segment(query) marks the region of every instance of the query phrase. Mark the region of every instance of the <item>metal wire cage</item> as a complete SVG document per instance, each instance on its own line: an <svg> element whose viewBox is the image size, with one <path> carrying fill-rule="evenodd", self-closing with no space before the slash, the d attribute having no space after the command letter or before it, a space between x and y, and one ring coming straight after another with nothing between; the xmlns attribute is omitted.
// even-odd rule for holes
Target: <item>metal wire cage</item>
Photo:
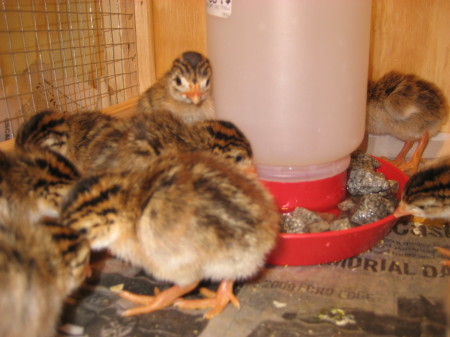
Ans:
<svg viewBox="0 0 450 337"><path fill-rule="evenodd" d="M134 0L87 0L81 1L61 0L20 0L10 1L2 0L0 5L0 141L13 138L18 127L30 115L45 108L69 113L79 111L101 109L139 95L136 45L136 37Z"/></svg>

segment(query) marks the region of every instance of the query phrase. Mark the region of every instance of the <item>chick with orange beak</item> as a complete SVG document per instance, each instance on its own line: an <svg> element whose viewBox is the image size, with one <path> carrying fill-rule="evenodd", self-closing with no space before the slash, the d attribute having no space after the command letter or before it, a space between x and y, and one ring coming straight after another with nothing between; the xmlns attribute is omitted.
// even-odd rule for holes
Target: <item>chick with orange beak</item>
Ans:
<svg viewBox="0 0 450 337"><path fill-rule="evenodd" d="M430 219L441 219L446 221L450 221L450 155L428 166L411 176L405 186L400 204L394 214L394 216L399 217L410 215ZM446 256L450 257L450 250L442 248L436 248L440 253ZM450 261L444 261L443 263L450 266Z"/></svg>
<svg viewBox="0 0 450 337"><path fill-rule="evenodd" d="M139 101L137 111L144 114L155 113L162 110L168 110L182 118L186 123L192 123L207 119L211 119L215 117L215 111L211 95L211 83L212 69L209 60L201 54L193 51L189 51L184 53L174 61L171 69L160 79L142 95Z"/></svg>

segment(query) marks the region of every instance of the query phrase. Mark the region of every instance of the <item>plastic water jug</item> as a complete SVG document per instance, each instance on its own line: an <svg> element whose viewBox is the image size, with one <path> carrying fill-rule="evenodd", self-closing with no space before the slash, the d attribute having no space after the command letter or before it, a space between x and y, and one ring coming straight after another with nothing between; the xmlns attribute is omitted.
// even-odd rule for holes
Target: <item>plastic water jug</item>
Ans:
<svg viewBox="0 0 450 337"><path fill-rule="evenodd" d="M246 134L252 145L258 174L275 196L281 210L288 211L298 206L320 211L332 209L345 195L346 171L350 161L350 153L359 146L364 136L370 36L371 0L206 0L207 14L207 52L213 68L213 94L218 118L232 121Z"/></svg>

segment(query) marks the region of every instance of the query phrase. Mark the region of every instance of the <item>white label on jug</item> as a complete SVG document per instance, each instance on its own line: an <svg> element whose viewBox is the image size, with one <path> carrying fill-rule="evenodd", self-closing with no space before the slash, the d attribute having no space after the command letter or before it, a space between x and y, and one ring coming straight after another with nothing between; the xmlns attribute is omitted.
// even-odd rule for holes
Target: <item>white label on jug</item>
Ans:
<svg viewBox="0 0 450 337"><path fill-rule="evenodd" d="M206 4L207 12L210 16L211 15L223 18L227 18L231 16L232 2L232 0L206 0Z"/></svg>

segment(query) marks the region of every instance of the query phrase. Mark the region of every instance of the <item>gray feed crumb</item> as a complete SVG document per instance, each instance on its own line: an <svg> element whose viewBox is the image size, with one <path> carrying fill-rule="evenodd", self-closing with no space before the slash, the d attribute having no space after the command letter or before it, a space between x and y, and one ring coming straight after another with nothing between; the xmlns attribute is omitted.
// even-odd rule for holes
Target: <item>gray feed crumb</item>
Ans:
<svg viewBox="0 0 450 337"><path fill-rule="evenodd" d="M343 230L353 228L354 226L348 217L343 218L339 219L338 219L331 222L330 225L330 230L333 231Z"/></svg>
<svg viewBox="0 0 450 337"><path fill-rule="evenodd" d="M281 232L288 233L307 233L307 228L306 224L302 221L302 219L292 216L292 213L286 213L288 214L283 214L282 219Z"/></svg>
<svg viewBox="0 0 450 337"><path fill-rule="evenodd" d="M388 180L390 186L390 190L392 194L397 194L399 192L400 186L399 182L395 180Z"/></svg>
<svg viewBox="0 0 450 337"><path fill-rule="evenodd" d="M301 207L297 207L293 212L284 214L283 217L281 232L288 233L310 233L326 231L330 229L330 224L326 221L319 215L314 212Z"/></svg>
<svg viewBox="0 0 450 337"><path fill-rule="evenodd" d="M351 162L350 167L362 167L366 168L370 170L375 170L381 166L380 162L375 158L361 151L355 151L351 156Z"/></svg>
<svg viewBox="0 0 450 337"><path fill-rule="evenodd" d="M354 200L350 198L344 200L337 205L338 209L343 212L347 212L355 208L356 204Z"/></svg>
<svg viewBox="0 0 450 337"><path fill-rule="evenodd" d="M379 192L386 191L390 192L390 185L388 181L385 176L381 173L370 170L366 168L350 168L349 171L347 185L347 190L350 195L357 196L361 196L370 193L374 193Z"/></svg>
<svg viewBox="0 0 450 337"><path fill-rule="evenodd" d="M316 233L328 231L331 229L330 223L327 222L323 220L320 221L308 224L307 226L309 231L309 233Z"/></svg>
<svg viewBox="0 0 450 337"><path fill-rule="evenodd" d="M362 225L377 221L393 213L398 204L393 198L386 197L380 194L367 194L362 197L351 217L351 221L359 225Z"/></svg>

